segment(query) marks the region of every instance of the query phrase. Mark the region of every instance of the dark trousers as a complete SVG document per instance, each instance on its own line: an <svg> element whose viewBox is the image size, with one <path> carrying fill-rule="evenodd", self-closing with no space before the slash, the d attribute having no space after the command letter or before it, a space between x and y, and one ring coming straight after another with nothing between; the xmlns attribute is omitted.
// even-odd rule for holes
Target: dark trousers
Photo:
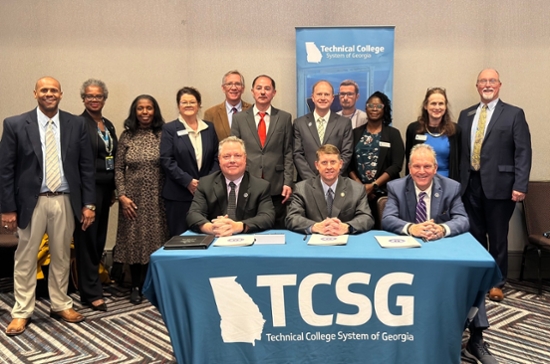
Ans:
<svg viewBox="0 0 550 364"><path fill-rule="evenodd" d="M180 235L185 232L188 228L187 221L186 223L187 214L191 205L191 201L178 201L165 199L165 207L168 227L170 236Z"/></svg>
<svg viewBox="0 0 550 364"><path fill-rule="evenodd" d="M282 199L283 201L284 197L280 195L273 195L275 196L271 196L275 211L275 222L274 229L285 229L285 222L287 205L290 201L290 199L284 204L282 204Z"/></svg>
<svg viewBox="0 0 550 364"><path fill-rule="evenodd" d="M99 267L105 246L109 219L109 214L114 188L114 184L96 184L96 202L95 221L86 231L82 231L81 225L81 221L76 221L74 232L74 241L77 265L78 279L78 288L81 298L81 302L88 302L89 303L102 298L103 294L102 284L99 277Z"/></svg>
<svg viewBox="0 0 550 364"><path fill-rule="evenodd" d="M463 198L465 209L469 217L470 229L471 234L487 249L495 260L501 271L503 280L496 286L502 288L506 280L508 271L508 242L509 222L512 216L516 203L511 200L512 191L510 191L510 199L499 200L489 199L485 195L480 176L478 172L471 172L469 182ZM484 188L491 188L489 185Z"/></svg>

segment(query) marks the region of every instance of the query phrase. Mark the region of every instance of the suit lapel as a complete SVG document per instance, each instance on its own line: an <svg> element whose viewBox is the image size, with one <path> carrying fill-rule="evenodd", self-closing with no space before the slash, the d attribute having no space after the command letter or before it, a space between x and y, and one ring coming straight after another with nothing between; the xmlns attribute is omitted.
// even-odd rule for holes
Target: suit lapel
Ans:
<svg viewBox="0 0 550 364"><path fill-rule="evenodd" d="M252 135L260 149L262 148L258 133L257 128L255 121L255 117L253 112L253 108L251 108L245 111L246 115L246 123L248 126L250 130L250 134Z"/></svg>
<svg viewBox="0 0 550 364"><path fill-rule="evenodd" d="M186 129L182 122L178 119L175 124L176 134L176 141L178 144L178 149L187 151L190 156L190 160L192 164L198 173L198 167L196 161L196 157L195 150L190 140L188 133L184 135L178 136L178 132L185 130L188 132ZM203 134L201 133L201 139ZM205 150L205 148L202 149Z"/></svg>
<svg viewBox="0 0 550 364"><path fill-rule="evenodd" d="M314 181L311 187L313 196L319 212L323 220L328 217L328 211L324 191L319 176L317 176Z"/></svg>
<svg viewBox="0 0 550 364"><path fill-rule="evenodd" d="M306 124L313 138L316 142L318 147L322 146L321 145L321 140L320 142L317 126L316 120L314 118L313 113L311 113L306 115Z"/></svg>
<svg viewBox="0 0 550 364"><path fill-rule="evenodd" d="M430 219L434 219L438 216L440 211L441 211L441 198L443 195L443 191L437 175L435 175L433 180L432 193L430 204Z"/></svg>
<svg viewBox="0 0 550 364"><path fill-rule="evenodd" d="M328 140L328 139L335 128L337 123L336 118L337 120L337 114L333 112L331 112L329 120L327 124L324 136L324 141Z"/></svg>
<svg viewBox="0 0 550 364"><path fill-rule="evenodd" d="M406 219L409 221L415 221L416 219L416 203L417 205L416 192L414 187L414 183L410 175L407 178L405 192L406 204L408 212L410 219Z"/></svg>
<svg viewBox="0 0 550 364"><path fill-rule="evenodd" d="M272 107L271 106L271 111L269 127L266 138L265 145L267 145L268 144L271 137L276 129L277 124L278 120L278 110Z"/></svg>
<svg viewBox="0 0 550 364"><path fill-rule="evenodd" d="M332 217L338 217L342 209L346 202L347 196L348 181L343 178L339 178L335 193L334 192L334 197L332 209Z"/></svg>
<svg viewBox="0 0 550 364"><path fill-rule="evenodd" d="M467 134L468 143L467 147L470 152L467 154L471 154L471 142L472 144L471 135L471 131L474 119L478 105L477 105L473 107L467 113L467 117L466 122L467 120L467 129L462 131L463 133L466 132Z"/></svg>
<svg viewBox="0 0 550 364"><path fill-rule="evenodd" d="M249 196L249 174L245 173L239 187L239 192L237 200L236 215L238 221L244 220L245 210L248 202Z"/></svg>
<svg viewBox="0 0 550 364"><path fill-rule="evenodd" d="M60 140L62 157L62 161L65 162L66 157L69 151L69 141L73 139L71 136L74 130L73 125L74 124L69 121L69 117L64 113L60 111L59 114L60 126L59 124L60 132Z"/></svg>
<svg viewBox="0 0 550 364"><path fill-rule="evenodd" d="M231 132L228 118L226 108L225 101L220 105L219 106L217 111L220 119L221 120L225 122L222 122L222 126L224 131L227 135L231 135Z"/></svg>
<svg viewBox="0 0 550 364"><path fill-rule="evenodd" d="M26 120L27 124L26 127L26 131L31 145L38 160L42 170L44 170L43 161L42 146L40 136L39 126L37 119L36 109L31 111L28 116Z"/></svg>
<svg viewBox="0 0 550 364"><path fill-rule="evenodd" d="M219 171L219 177L214 182L213 191L219 208L220 214L225 215L227 212L228 197L227 188L224 175Z"/></svg>
<svg viewBox="0 0 550 364"><path fill-rule="evenodd" d="M499 100L496 105L488 125L487 128L484 138L484 140L487 138L493 128L498 122L499 117L502 112L504 107L502 101Z"/></svg>

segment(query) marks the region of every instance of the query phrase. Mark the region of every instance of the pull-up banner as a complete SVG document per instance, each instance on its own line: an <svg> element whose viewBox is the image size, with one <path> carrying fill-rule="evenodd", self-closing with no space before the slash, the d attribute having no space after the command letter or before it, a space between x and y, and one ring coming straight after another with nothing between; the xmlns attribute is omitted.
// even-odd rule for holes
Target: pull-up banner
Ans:
<svg viewBox="0 0 550 364"><path fill-rule="evenodd" d="M393 82L394 35L394 26L385 26L381 27L296 27L297 92L297 118L313 110L313 105L311 101L312 87L318 80L328 80L335 89L335 97L331 110L336 111L341 110L338 95L339 84L343 81L349 79L355 81L359 87L359 98L355 107L364 111L366 99L375 91L382 91L392 100Z"/></svg>

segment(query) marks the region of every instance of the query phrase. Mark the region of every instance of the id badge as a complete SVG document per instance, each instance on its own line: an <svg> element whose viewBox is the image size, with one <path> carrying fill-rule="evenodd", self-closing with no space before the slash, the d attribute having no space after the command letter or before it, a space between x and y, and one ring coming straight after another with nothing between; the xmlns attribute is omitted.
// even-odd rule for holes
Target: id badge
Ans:
<svg viewBox="0 0 550 364"><path fill-rule="evenodd" d="M107 171L114 170L114 160L113 156L107 156L105 159L106 169Z"/></svg>

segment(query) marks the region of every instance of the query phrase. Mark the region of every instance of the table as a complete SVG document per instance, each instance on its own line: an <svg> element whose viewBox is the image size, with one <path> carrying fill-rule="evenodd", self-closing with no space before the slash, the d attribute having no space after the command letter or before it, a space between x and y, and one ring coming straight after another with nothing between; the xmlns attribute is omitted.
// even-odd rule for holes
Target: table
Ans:
<svg viewBox="0 0 550 364"><path fill-rule="evenodd" d="M375 239L376 235L393 235L382 231L373 231L350 237L347 246L307 246L303 235L280 230L285 233L286 245L259 245L235 248L210 247L206 250L159 250L152 254L143 294L159 309L167 326L178 363L397 363L460 363L461 338L468 312L475 302L481 302L489 288L500 280L500 273L492 257L470 234L427 243L416 249L382 249Z"/></svg>

